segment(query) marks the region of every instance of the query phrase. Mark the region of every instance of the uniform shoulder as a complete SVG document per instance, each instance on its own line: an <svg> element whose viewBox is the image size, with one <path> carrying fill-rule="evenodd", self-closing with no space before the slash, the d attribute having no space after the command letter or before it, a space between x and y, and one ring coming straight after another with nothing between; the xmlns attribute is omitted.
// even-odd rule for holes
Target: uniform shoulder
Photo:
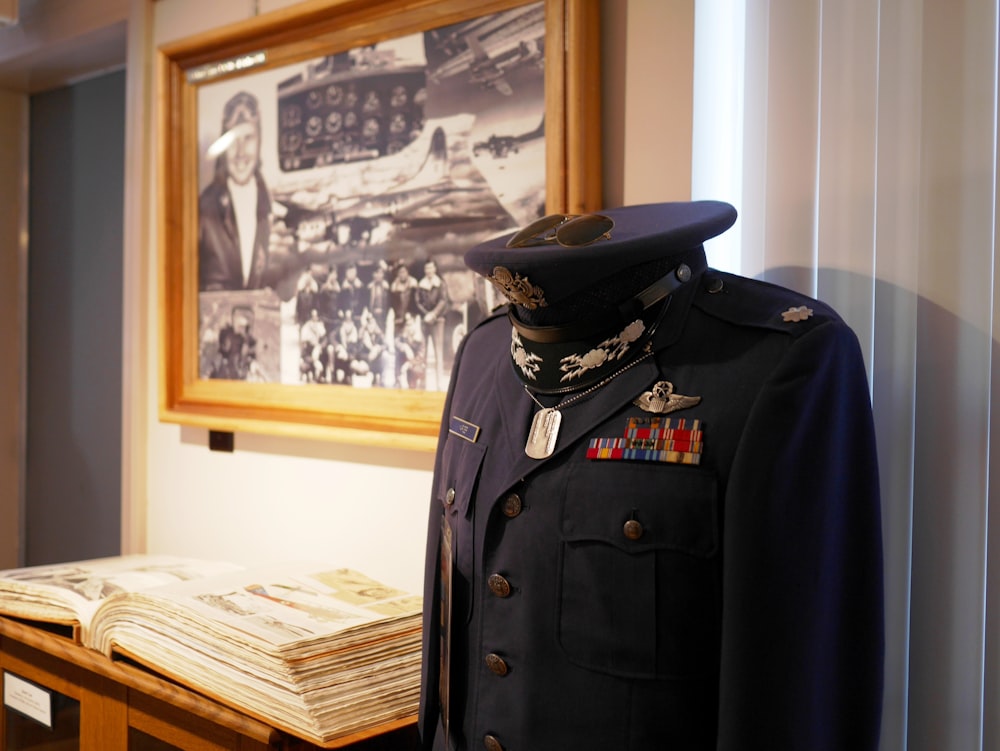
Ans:
<svg viewBox="0 0 1000 751"><path fill-rule="evenodd" d="M692 304L706 314L737 325L786 332L792 335L801 335L825 323L835 322L842 323L840 316L827 304L788 288L767 282L710 269L702 276Z"/></svg>
<svg viewBox="0 0 1000 751"><path fill-rule="evenodd" d="M499 348L500 351L506 351L509 344L511 328L504 307L494 311L471 328L463 339L459 349L464 350L471 345L475 348L482 348L488 351Z"/></svg>

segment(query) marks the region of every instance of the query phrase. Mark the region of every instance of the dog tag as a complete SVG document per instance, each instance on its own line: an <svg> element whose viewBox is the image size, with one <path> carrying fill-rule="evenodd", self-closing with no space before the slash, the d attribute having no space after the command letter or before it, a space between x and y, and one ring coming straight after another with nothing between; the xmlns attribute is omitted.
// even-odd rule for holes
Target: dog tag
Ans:
<svg viewBox="0 0 1000 751"><path fill-rule="evenodd" d="M534 459L542 459L551 456L554 451L561 421L561 414L558 410L550 408L543 408L534 415L525 448L526 455Z"/></svg>

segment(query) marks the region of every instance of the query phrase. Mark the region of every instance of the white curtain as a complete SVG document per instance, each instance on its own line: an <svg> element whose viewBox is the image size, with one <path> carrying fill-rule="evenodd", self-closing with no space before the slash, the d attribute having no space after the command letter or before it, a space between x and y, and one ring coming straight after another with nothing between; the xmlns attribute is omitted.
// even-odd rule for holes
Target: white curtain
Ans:
<svg viewBox="0 0 1000 751"><path fill-rule="evenodd" d="M741 211L738 226L708 250L712 265L793 287L831 303L857 332L866 355L879 442L885 550L887 652L882 751L1000 751L1000 507L995 502L1000 475L1000 442L991 442L993 426L1000 428L1000 352L994 331L1000 317L996 301L998 0L696 0L695 117L693 197L729 199Z"/></svg>

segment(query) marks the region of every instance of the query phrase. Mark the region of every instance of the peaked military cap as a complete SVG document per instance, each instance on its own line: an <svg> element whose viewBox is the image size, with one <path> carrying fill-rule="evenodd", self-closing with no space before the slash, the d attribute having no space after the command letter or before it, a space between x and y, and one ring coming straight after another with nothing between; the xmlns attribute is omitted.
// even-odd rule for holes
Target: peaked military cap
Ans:
<svg viewBox="0 0 1000 751"><path fill-rule="evenodd" d="M736 211L730 204L714 201L635 205L577 217L558 215L545 217L516 232L487 241L466 252L466 265L492 282L512 303L507 312L513 326L511 355L518 374L535 392L550 393L597 384L638 355L664 316L672 293L705 270L704 241L725 231L736 221Z"/></svg>
<svg viewBox="0 0 1000 751"><path fill-rule="evenodd" d="M704 242L730 228L736 220L736 209L729 204L717 201L696 201L636 205L602 211L594 215L585 215L582 229L569 233L567 245L560 244L560 225L549 227L511 247L507 245L518 233L500 236L474 247L465 254L466 265L491 281L520 309L535 311L548 307L559 307L581 292L598 289L604 298L628 296L638 291L635 287L642 284L642 278L621 277L624 272L670 262L672 257L702 246ZM588 217L607 217L613 225L598 219L590 220L591 234L587 234ZM559 217L553 217L550 223L559 222Z"/></svg>

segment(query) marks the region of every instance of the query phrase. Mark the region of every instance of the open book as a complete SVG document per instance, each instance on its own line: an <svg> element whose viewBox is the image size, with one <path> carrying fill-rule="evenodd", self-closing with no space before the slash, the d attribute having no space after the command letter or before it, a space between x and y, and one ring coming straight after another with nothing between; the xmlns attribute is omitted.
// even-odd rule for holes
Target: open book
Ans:
<svg viewBox="0 0 1000 751"><path fill-rule="evenodd" d="M421 598L383 585L351 569L306 562L251 570L220 562L140 555L0 571L0 615L74 626L79 643L108 655L126 657L180 683L310 741L322 744L416 714L419 695Z"/></svg>

